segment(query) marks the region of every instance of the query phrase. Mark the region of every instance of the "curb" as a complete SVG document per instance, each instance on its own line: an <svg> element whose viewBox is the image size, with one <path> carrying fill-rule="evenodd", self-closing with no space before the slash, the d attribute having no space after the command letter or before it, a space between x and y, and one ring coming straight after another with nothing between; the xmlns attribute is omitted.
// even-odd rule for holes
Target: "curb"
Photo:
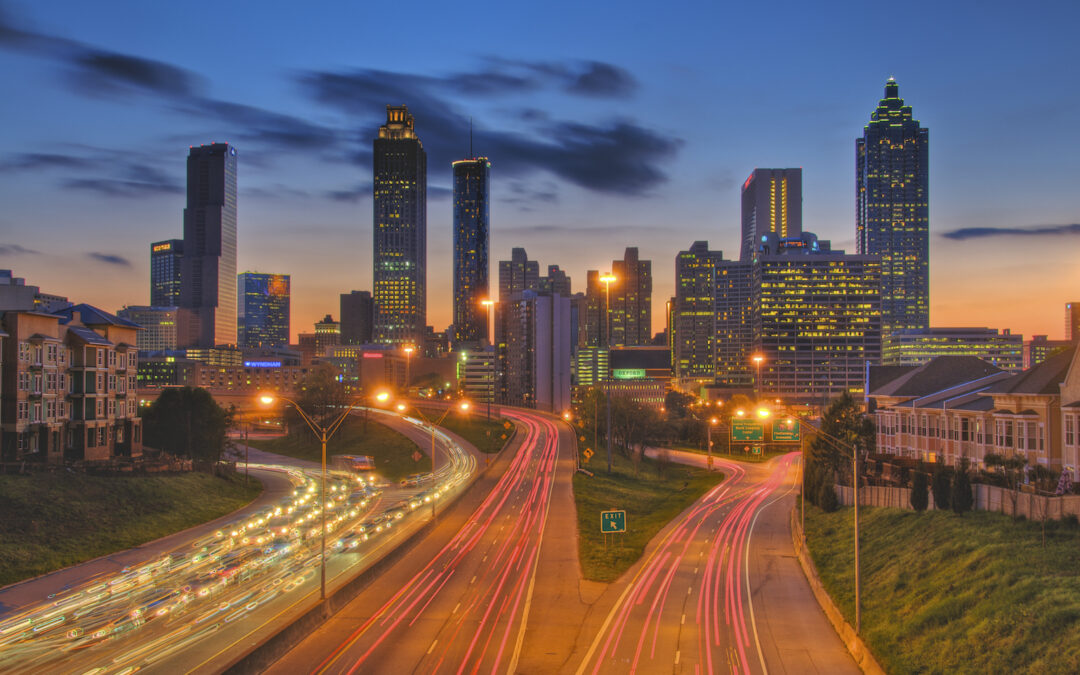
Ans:
<svg viewBox="0 0 1080 675"><path fill-rule="evenodd" d="M880 665L861 638L857 635L854 629L844 618L839 609L825 590L817 573L816 568L802 545L802 534L799 521L796 517L797 506L792 508L790 518L790 528L797 558L816 600L832 626L861 670L870 675L885 675L886 671Z"/></svg>

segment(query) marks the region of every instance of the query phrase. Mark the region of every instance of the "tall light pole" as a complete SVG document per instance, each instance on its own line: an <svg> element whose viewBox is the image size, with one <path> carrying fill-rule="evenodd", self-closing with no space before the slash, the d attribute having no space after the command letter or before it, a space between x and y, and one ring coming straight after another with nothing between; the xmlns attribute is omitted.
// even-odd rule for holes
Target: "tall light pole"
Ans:
<svg viewBox="0 0 1080 675"><path fill-rule="evenodd" d="M600 277L600 281L605 284L605 339L608 356L608 362L605 392L606 396L607 424L607 452L608 474L612 472L612 440L611 436L612 414L612 406L610 386L611 376L611 353L610 286L617 278L611 273Z"/></svg>
<svg viewBox="0 0 1080 675"><path fill-rule="evenodd" d="M411 378L411 356L415 349L414 345L405 345L403 349L406 356L406 361L407 365L406 370L405 386L404 389L407 397Z"/></svg>
<svg viewBox="0 0 1080 675"><path fill-rule="evenodd" d="M494 393L495 363L494 357L495 353L493 339L492 335L494 327L493 311L495 303L489 299L481 300L481 303L488 311L488 337L490 350L490 372L488 378L487 415L487 419L491 420L491 406Z"/></svg>
<svg viewBox="0 0 1080 675"><path fill-rule="evenodd" d="M321 530L320 547L320 566L321 598L324 602L326 598L326 514L327 507L326 496L326 453L327 441L340 427L350 412L357 407L362 397L353 400L343 412L328 425L324 426L315 422L294 400L278 395L263 394L258 399L264 405L272 405L277 398L292 405L320 440L321 444L321 476L320 499Z"/></svg>
<svg viewBox="0 0 1080 675"><path fill-rule="evenodd" d="M707 468L711 471L713 463L711 448L712 450L712 442L711 438L712 434L712 428L720 422L717 417L711 417L707 426Z"/></svg>
<svg viewBox="0 0 1080 675"><path fill-rule="evenodd" d="M413 406L412 411L416 413L429 426L431 443L431 456L432 470L431 468L432 481L434 481L436 461L436 454L435 435L436 427L442 423L450 412L454 409L451 405L438 420L433 423L418 407ZM432 509L432 518L434 519L436 515L436 495L432 495L431 499ZM462 401L458 407L463 412L467 412L471 404L467 401ZM406 404L400 403L395 407L399 412L404 413L410 408Z"/></svg>
<svg viewBox="0 0 1080 675"><path fill-rule="evenodd" d="M760 376L761 365L764 359L764 356L760 354L754 354L751 358L755 365L756 370L755 381L755 397L760 398L761 391Z"/></svg>

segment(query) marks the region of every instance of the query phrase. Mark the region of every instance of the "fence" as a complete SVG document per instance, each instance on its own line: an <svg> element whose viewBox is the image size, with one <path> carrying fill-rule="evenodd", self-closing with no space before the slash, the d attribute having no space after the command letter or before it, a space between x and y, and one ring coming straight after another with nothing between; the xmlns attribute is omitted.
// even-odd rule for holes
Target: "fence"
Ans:
<svg viewBox="0 0 1080 675"><path fill-rule="evenodd" d="M1018 492L991 485L973 484L974 509L999 512L1008 515L1017 515L1031 520L1052 519L1061 519L1070 515L1080 518L1080 495L1050 496L1039 495L1022 490ZM909 488L866 486L859 489L859 504L865 506L911 509ZM839 503L846 506L853 505L852 487L837 485L836 489ZM932 491L928 491L929 510L935 508Z"/></svg>

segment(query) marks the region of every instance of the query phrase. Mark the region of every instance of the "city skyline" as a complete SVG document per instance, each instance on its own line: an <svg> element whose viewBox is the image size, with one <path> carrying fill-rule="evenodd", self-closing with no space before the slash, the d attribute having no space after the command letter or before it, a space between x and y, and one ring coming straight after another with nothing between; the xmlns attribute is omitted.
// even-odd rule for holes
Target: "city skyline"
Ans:
<svg viewBox="0 0 1080 675"><path fill-rule="evenodd" d="M1064 31L1078 10L1064 5L1035 20L1006 7L990 7L975 17L951 7L902 62L891 56L855 57L825 43L853 25L850 8L819 19L795 9L776 24L787 41L780 57L811 48L807 67L828 71L828 80L797 69L764 87L763 64L741 65L747 39L732 35L731 44L702 52L676 31L657 32L670 54L660 61L635 55L632 43L645 29L624 16L611 17L614 29L575 51L555 53L541 40L496 40L485 54L453 49L452 20L435 9L417 19L427 41L407 58L379 54L386 43L369 30L343 48L343 30L316 16L294 20L303 35L325 30L326 45L305 52L283 47L261 64L236 58L215 69L221 46L193 52L183 39L196 20L173 9L94 13L71 4L46 8L0 5L0 59L15 85L35 93L4 113L18 133L0 144L4 203L0 263L50 292L73 294L79 279L93 274L99 281L78 300L109 307L147 303L147 244L177 235L184 180L179 156L188 146L233 140L244 154L238 206L239 268L288 272L294 279L294 326L303 326L334 310L339 293L368 288L371 272L370 142L387 104L409 106L429 156L429 323L440 331L450 323L451 237L450 164L468 148L468 117L476 115L476 151L492 161L491 257L500 261L516 246L580 279L632 245L654 263L653 332L663 328L663 304L674 292L674 255L699 239L736 258L739 240L739 186L756 166L803 168L803 228L855 251L852 139L859 137L887 78L893 75L922 123L936 131L930 171L930 325L1007 327L1018 333L1063 336L1062 309L1079 281L1068 255L1077 231L1076 160L1055 150L1073 144L1078 131L1055 123L1077 95L1053 85L1068 78ZM280 13L251 18L266 37L244 39L245 45L262 51L291 24ZM556 30L553 21L506 8L492 11L491 21L531 21L540 37ZM978 36L1008 26L1011 37L991 51L978 46ZM847 49L870 53L871 36L857 34ZM971 116L972 100L992 96L990 111ZM677 112L688 107L703 123L685 126ZM592 7L572 36L602 14ZM226 9L220 20L238 22L242 10ZM753 93L749 103L731 104L738 92ZM103 166L101 148L120 153ZM569 233L582 243L565 247Z"/></svg>

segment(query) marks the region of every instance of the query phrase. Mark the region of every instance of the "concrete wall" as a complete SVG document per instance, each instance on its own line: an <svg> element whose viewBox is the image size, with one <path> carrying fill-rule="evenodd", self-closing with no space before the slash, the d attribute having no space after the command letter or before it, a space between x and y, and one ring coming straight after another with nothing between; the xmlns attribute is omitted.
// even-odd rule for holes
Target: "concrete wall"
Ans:
<svg viewBox="0 0 1080 675"><path fill-rule="evenodd" d="M996 486L973 484L974 509L999 512L1008 515L1016 514L1031 520L1041 520L1044 516L1049 519L1060 519L1069 515L1080 517L1080 495L1054 496L1042 496L1022 491L1017 493ZM859 488L859 504L866 506L898 508L910 510L910 488L904 488L871 486ZM848 506L853 504L851 487L837 485L836 490L840 504ZM933 493L929 490L928 509L934 509Z"/></svg>

